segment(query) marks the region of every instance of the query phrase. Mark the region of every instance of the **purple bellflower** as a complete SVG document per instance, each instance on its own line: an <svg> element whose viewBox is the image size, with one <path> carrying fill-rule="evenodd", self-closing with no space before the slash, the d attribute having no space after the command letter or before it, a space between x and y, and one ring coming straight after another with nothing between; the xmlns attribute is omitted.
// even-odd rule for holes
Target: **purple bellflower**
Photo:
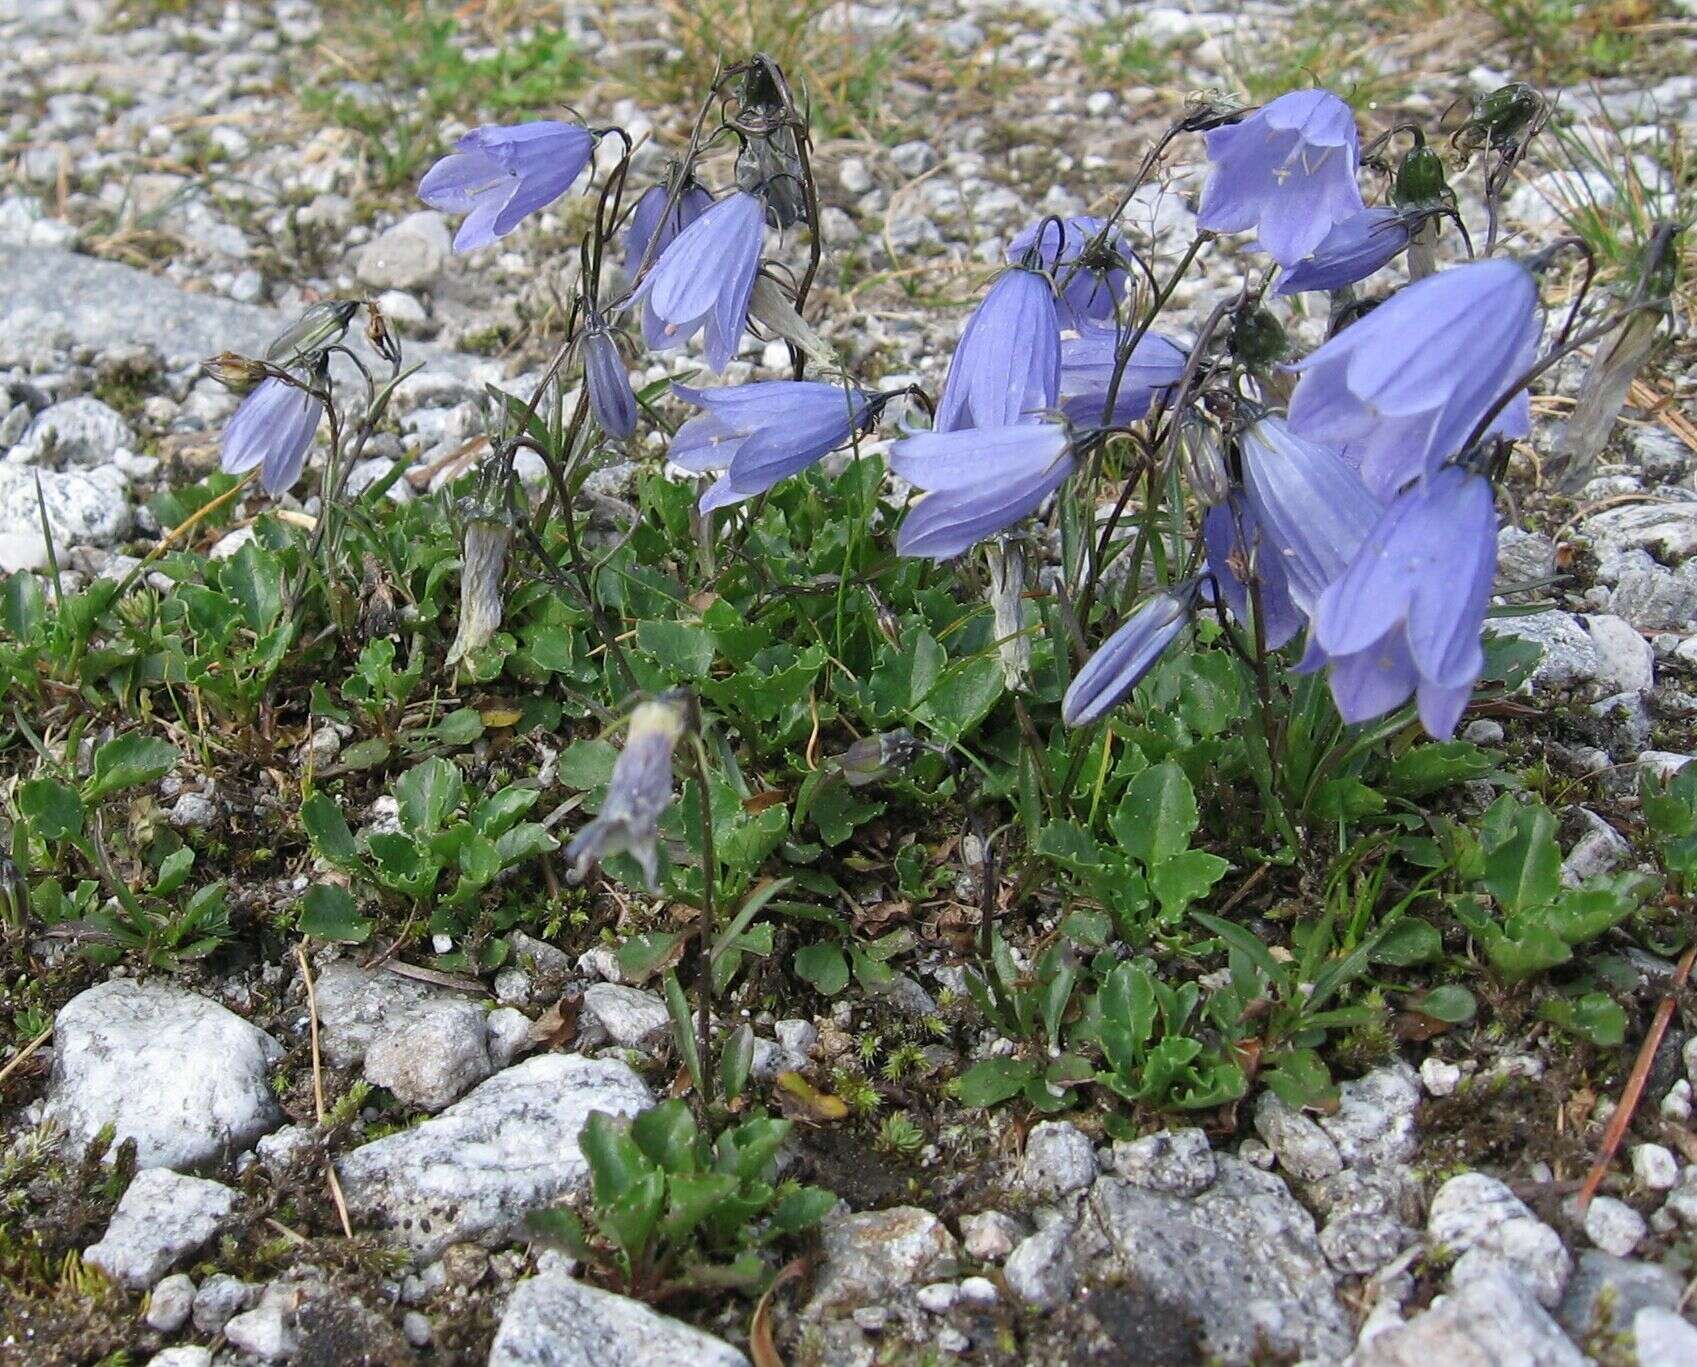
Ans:
<svg viewBox="0 0 1697 1367"><path fill-rule="evenodd" d="M668 697L640 703L630 715L625 745L614 765L599 814L566 846L565 857L571 862L573 881L581 880L591 863L617 853L631 853L642 869L648 889L654 891L657 881L657 823L673 796L672 753L687 728L683 705Z"/></svg>
<svg viewBox="0 0 1697 1367"><path fill-rule="evenodd" d="M1061 345L1059 316L1051 282L1040 272L1016 267L1001 274L967 322L952 358L936 416L935 430L940 434L970 428L994 428L1024 422L1054 407L1058 396Z"/></svg>
<svg viewBox="0 0 1697 1367"><path fill-rule="evenodd" d="M593 321L583 336L583 367L591 410L597 422L608 436L622 441L635 431L638 414L638 402L629 380L629 374L612 333L599 319Z"/></svg>
<svg viewBox="0 0 1697 1367"><path fill-rule="evenodd" d="M721 470L725 472L703 496L700 506L702 513L755 496L845 444L877 415L880 397L820 381L773 380L715 389L696 389L674 384L674 391L686 401L704 410L680 426L666 455L675 464L697 473Z"/></svg>
<svg viewBox="0 0 1697 1367"><path fill-rule="evenodd" d="M764 201L752 192L736 191L710 206L678 233L638 285L631 300L641 304L644 339L653 350L664 350L685 344L699 329L706 328L706 358L711 369L718 374L733 359L742 339L761 254L766 213Z"/></svg>
<svg viewBox="0 0 1697 1367"><path fill-rule="evenodd" d="M1036 421L995 428L915 433L897 442L891 449L890 470L929 494L906 516L897 538L898 555L943 560L962 554L977 542L1006 529L1035 510L1063 482L1074 466L1071 436L1060 422Z"/></svg>
<svg viewBox="0 0 1697 1367"><path fill-rule="evenodd" d="M1369 491L1355 470L1331 448L1297 437L1283 419L1268 416L1250 425L1239 438L1246 505L1261 535L1257 562L1264 570L1275 559L1281 567L1291 601L1306 616L1311 618L1324 591L1347 567L1382 511L1382 503Z"/></svg>
<svg viewBox="0 0 1697 1367"><path fill-rule="evenodd" d="M1366 278L1388 264L1408 246L1411 236L1406 214L1395 207L1381 206L1366 208L1334 225L1312 254L1283 273L1273 293L1283 296L1310 291L1342 289Z"/></svg>
<svg viewBox="0 0 1697 1367"><path fill-rule="evenodd" d="M243 401L224 428L221 467L226 473L239 474L259 465L264 491L274 497L288 490L297 480L324 411L319 400L300 388L273 377L263 380Z"/></svg>
<svg viewBox="0 0 1697 1367"><path fill-rule="evenodd" d="M679 234L714 203L708 192L690 178L682 187L670 214L664 213L670 192L665 184L651 186L640 198L631 216L625 237L625 270L633 279L646 255L652 264Z"/></svg>
<svg viewBox="0 0 1697 1367"><path fill-rule="evenodd" d="M1356 182L1359 153L1355 119L1348 105L1331 92L1311 88L1282 95L1238 123L1213 129L1206 134L1207 153L1213 168L1198 211L1197 226L1219 234L1256 230L1258 246L1283 266L1292 267L1315 251L1333 227L1365 207Z"/></svg>
<svg viewBox="0 0 1697 1367"><path fill-rule="evenodd" d="M417 189L420 198L434 209L467 215L454 238L454 250L464 252L486 246L511 232L522 219L554 202L570 188L592 159L597 136L577 124L554 121L540 121L511 125L492 125L471 129L456 142L456 150L430 168Z"/></svg>
<svg viewBox="0 0 1697 1367"><path fill-rule="evenodd" d="M1047 218L1025 229L1011 241L1005 253L1010 264L1021 264L1032 256L1051 273L1058 285L1058 308L1061 327L1073 329L1117 324L1117 305L1127 296L1129 281L1125 267L1114 264L1115 258L1130 260L1134 249L1117 229L1109 231L1103 243L1102 259L1075 265L1106 224L1097 217L1079 216L1066 219Z"/></svg>
<svg viewBox="0 0 1697 1367"><path fill-rule="evenodd" d="M1062 719L1070 727L1092 724L1120 703L1153 667L1164 652L1190 622L1198 595L1200 581L1193 580L1150 598L1098 648L1073 679L1062 700Z"/></svg>
<svg viewBox="0 0 1697 1367"><path fill-rule="evenodd" d="M1531 363L1541 331L1536 281L1514 261L1499 258L1453 267L1408 286L1291 368L1301 373L1290 404L1290 427L1302 436L1330 444L1359 469L1368 487L1385 500L1416 475L1428 474L1459 451L1477 422ZM1529 400L1523 391L1504 408L1487 435L1521 437L1530 431Z"/></svg>
<svg viewBox="0 0 1697 1367"><path fill-rule="evenodd" d="M1256 580L1266 647L1276 650L1290 641L1306 625L1306 615L1293 603L1281 553L1266 534L1241 491L1233 491L1225 501L1209 508L1202 522L1208 569L1217 592L1239 622L1250 622L1253 602L1248 586L1252 573Z"/></svg>
<svg viewBox="0 0 1697 1367"><path fill-rule="evenodd" d="M1331 690L1343 720L1356 723L1390 712L1415 694L1422 723L1434 739L1451 736L1484 667L1481 629L1496 570L1497 523L1491 486L1484 478L1451 463L1401 492L1372 528L1345 573L1328 588L1319 603L1301 670L1328 669Z"/></svg>
<svg viewBox="0 0 1697 1367"><path fill-rule="evenodd" d="M1167 335L1149 330L1136 344L1121 375L1112 415L1105 417L1107 398L1115 367L1119 336L1113 328L1089 327L1062 341L1058 407L1069 419L1083 424L1126 423L1140 419L1148 413L1157 392L1180 382L1189 356L1185 348Z"/></svg>

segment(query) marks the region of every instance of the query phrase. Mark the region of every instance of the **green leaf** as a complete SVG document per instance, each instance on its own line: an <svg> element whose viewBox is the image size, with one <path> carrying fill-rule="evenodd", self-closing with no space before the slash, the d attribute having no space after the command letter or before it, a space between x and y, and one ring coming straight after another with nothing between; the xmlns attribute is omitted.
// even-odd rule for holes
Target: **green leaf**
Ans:
<svg viewBox="0 0 1697 1367"><path fill-rule="evenodd" d="M673 961L674 951L681 938L676 932L649 932L629 938L616 952L623 976L639 982L651 976L662 967Z"/></svg>
<svg viewBox="0 0 1697 1367"><path fill-rule="evenodd" d="M641 1174L623 1187L615 1198L604 1204L598 1198L595 1212L598 1226L619 1247L628 1263L637 1264L646 1261L645 1255L661 1214L665 1196L666 1178L656 1170Z"/></svg>
<svg viewBox="0 0 1697 1367"><path fill-rule="evenodd" d="M802 947L794 955L794 968L798 977L807 982L823 995L833 996L845 989L849 981L849 967L841 946L835 941L829 940Z"/></svg>
<svg viewBox="0 0 1697 1367"><path fill-rule="evenodd" d="M457 809L463 798L464 784L457 766L443 757L433 756L411 769L396 782L394 790L402 827L414 835L428 835L443 829L448 817Z"/></svg>
<svg viewBox="0 0 1697 1367"><path fill-rule="evenodd" d="M149 891L152 896L164 898L177 891L186 881L195 861L195 852L192 847L183 846L170 854L161 862L154 885Z"/></svg>
<svg viewBox="0 0 1697 1367"><path fill-rule="evenodd" d="M388 759L391 751L390 743L380 735L357 742L343 749L338 757L340 769L351 771L358 771L379 766Z"/></svg>
<svg viewBox="0 0 1697 1367"><path fill-rule="evenodd" d="M686 1238L701 1222L736 1194L739 1184L733 1176L721 1173L698 1174L673 1176L668 1183L668 1199L666 1211L660 1225L661 1236L674 1241Z"/></svg>
<svg viewBox="0 0 1697 1367"><path fill-rule="evenodd" d="M283 572L281 563L277 556L254 541L247 541L227 563L220 578L222 586L239 607L245 625L257 636L267 632L281 615L283 604Z"/></svg>
<svg viewBox="0 0 1697 1367"><path fill-rule="evenodd" d="M1179 916L1195 900L1206 895L1231 866L1224 858L1203 851L1185 850L1161 861L1150 871L1149 884L1167 916Z"/></svg>
<svg viewBox="0 0 1697 1367"><path fill-rule="evenodd" d="M1458 984L1445 984L1434 988L1427 992L1414 1007L1416 1011L1435 1020L1451 1024L1462 1024L1472 1020L1476 1016L1477 1004L1472 992Z"/></svg>
<svg viewBox="0 0 1697 1367"><path fill-rule="evenodd" d="M1484 884L1507 913L1511 914L1550 902L1560 889L1560 851L1555 837L1556 823L1552 814L1542 806L1530 805L1518 809L1514 814L1512 837L1486 853Z"/></svg>
<svg viewBox="0 0 1697 1367"><path fill-rule="evenodd" d="M610 779L619 751L607 741L596 739L578 741L569 746L560 754L557 770L560 781L568 788L586 791L605 785Z"/></svg>
<svg viewBox="0 0 1697 1367"><path fill-rule="evenodd" d="M1442 943L1440 933L1427 922L1416 918L1406 918L1396 923L1372 942L1370 956L1373 961L1400 967L1406 967L1435 961L1442 957Z"/></svg>
<svg viewBox="0 0 1697 1367"><path fill-rule="evenodd" d="M67 837L76 838L82 834L85 813L82 800L75 790L50 778L40 778L25 782L19 788L17 802L20 813L29 820L36 835L42 839L51 842Z"/></svg>
<svg viewBox="0 0 1697 1367"><path fill-rule="evenodd" d="M638 623L636 630L636 646L677 681L696 680L706 678L715 657L716 649L712 634L701 627L674 621L644 621Z"/></svg>
<svg viewBox="0 0 1697 1367"><path fill-rule="evenodd" d="M698 1165L696 1149L699 1131L687 1103L679 1098L660 1103L639 1114L631 1123L630 1138L646 1156L666 1172L674 1174L694 1172Z"/></svg>
<svg viewBox="0 0 1697 1367"><path fill-rule="evenodd" d="M578 1143L590 1168L594 1201L598 1207L610 1205L645 1176L661 1177L658 1166L644 1154L632 1135L630 1125L604 1112L591 1111L580 1133Z"/></svg>
<svg viewBox="0 0 1697 1367"><path fill-rule="evenodd" d="M755 1038L751 1027L745 1022L727 1035L721 1051L719 1074L721 1091L727 1100L734 1101L740 1098L747 1085L753 1064Z"/></svg>
<svg viewBox="0 0 1697 1367"><path fill-rule="evenodd" d="M920 712L940 735L951 741L957 741L971 733L990 712L1002 695L1005 683L999 658L993 654L985 654L952 663L946 667L926 697Z"/></svg>
<svg viewBox="0 0 1697 1367"><path fill-rule="evenodd" d="M1489 774L1495 767L1495 758L1469 741L1452 741L1415 746L1392 762L1383 785L1391 794L1414 799Z"/></svg>
<svg viewBox="0 0 1697 1367"><path fill-rule="evenodd" d="M797 1234L817 1224L835 1205L838 1198L834 1192L818 1187L801 1187L788 1192L779 1199L770 1216L770 1233L774 1238Z"/></svg>
<svg viewBox="0 0 1697 1367"><path fill-rule="evenodd" d="M502 857L494 842L479 832L471 831L461 846L456 860L462 877L467 882L477 885L486 885L494 879L503 867Z"/></svg>
<svg viewBox="0 0 1697 1367"><path fill-rule="evenodd" d="M1190 781L1178 764L1167 761L1140 772L1132 781L1110 824L1123 849L1150 869L1188 848L1189 838L1198 825L1197 805Z"/></svg>
<svg viewBox="0 0 1697 1367"><path fill-rule="evenodd" d="M301 817L315 852L334 866L345 871L357 870L359 862L355 839L338 805L326 794L314 793L302 804Z"/></svg>
<svg viewBox="0 0 1697 1367"><path fill-rule="evenodd" d="M0 627L15 640L26 641L46 615L46 601L39 582L34 574L27 572L16 572L0 580Z"/></svg>
<svg viewBox="0 0 1697 1367"><path fill-rule="evenodd" d="M358 944L369 939L373 926L371 919L360 915L354 899L346 889L332 884L314 884L302 899L298 928L302 934L329 941Z"/></svg>
<svg viewBox="0 0 1697 1367"><path fill-rule="evenodd" d="M1317 816L1326 821L1356 822L1384 811L1387 805L1384 796L1356 779L1347 777L1330 780L1321 786L1315 798L1313 809Z"/></svg>
<svg viewBox="0 0 1697 1367"><path fill-rule="evenodd" d="M533 1239L559 1248L574 1257L585 1258L590 1252L582 1223L578 1216L566 1206L530 1211L525 1216L526 1230Z"/></svg>
<svg viewBox="0 0 1697 1367"><path fill-rule="evenodd" d="M1613 1048L1623 1044L1627 1025L1624 1009L1604 993L1592 991L1576 998L1550 998L1543 1003L1539 1013L1542 1019L1552 1022L1598 1047Z"/></svg>
<svg viewBox="0 0 1697 1367"><path fill-rule="evenodd" d="M179 759L179 751L165 742L134 732L113 738L98 748L94 755L92 776L84 786L83 796L88 801L153 782L167 774Z"/></svg>
<svg viewBox="0 0 1697 1367"><path fill-rule="evenodd" d="M1037 1065L1028 1061L1009 1058L992 1058L979 1061L956 1079L953 1089L962 1105L975 1108L986 1108L1015 1096L1037 1077Z"/></svg>

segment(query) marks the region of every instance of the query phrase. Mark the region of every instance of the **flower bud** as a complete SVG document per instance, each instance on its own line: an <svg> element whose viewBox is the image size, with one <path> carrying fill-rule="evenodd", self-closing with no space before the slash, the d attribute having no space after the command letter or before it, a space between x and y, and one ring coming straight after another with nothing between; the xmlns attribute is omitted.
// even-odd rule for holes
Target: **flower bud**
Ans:
<svg viewBox="0 0 1697 1367"><path fill-rule="evenodd" d="M1403 158L1398 168L1392 190L1392 198L1399 207L1416 207L1441 203L1450 197L1442 158L1438 152L1429 146L1423 144L1410 149Z"/></svg>
<svg viewBox="0 0 1697 1367"><path fill-rule="evenodd" d="M1190 622L1199 591L1200 579L1193 579L1152 597L1097 649L1073 680L1062 701L1062 716L1067 726L1076 727L1095 722L1123 700L1159 660L1165 650Z"/></svg>
<svg viewBox="0 0 1697 1367"><path fill-rule="evenodd" d="M259 384L268 374L263 363L233 352L226 351L202 362L202 369L209 377L234 393L245 394Z"/></svg>
<svg viewBox="0 0 1697 1367"><path fill-rule="evenodd" d="M1285 357L1289 349L1284 329L1270 311L1261 306L1241 311L1235 316L1230 338L1230 347L1233 355L1246 369L1258 374L1268 371Z"/></svg>
<svg viewBox="0 0 1697 1367"><path fill-rule="evenodd" d="M502 588L512 529L506 522L483 514L476 514L467 521L463 541L459 626L445 663L451 666L488 643L500 626L504 612Z"/></svg>
<svg viewBox="0 0 1697 1367"><path fill-rule="evenodd" d="M1225 461L1221 436L1215 424L1196 411L1191 409L1180 420L1176 435L1179 463L1186 481L1201 506L1207 509L1224 502L1230 494L1231 482Z"/></svg>
<svg viewBox="0 0 1697 1367"><path fill-rule="evenodd" d="M303 312L297 321L274 339L267 350L266 359L286 366L307 361L342 340L360 303L353 300L325 300L311 306Z"/></svg>
<svg viewBox="0 0 1697 1367"><path fill-rule="evenodd" d="M624 747L614 765L599 815L576 835L565 850L574 882L582 879L590 863L617 853L630 853L641 867L650 891L657 885L658 819L672 799L671 754L687 728L687 715L682 701L670 695L638 704L631 714Z"/></svg>
<svg viewBox="0 0 1697 1367"><path fill-rule="evenodd" d="M1016 541L1002 539L987 542L985 547L990 579L990 599L1004 682L1009 691L1022 691L1030 688L1032 648L1030 635L1024 628L1023 606L1026 583L1026 565L1023 550Z"/></svg>
<svg viewBox="0 0 1697 1367"><path fill-rule="evenodd" d="M1538 124L1547 107L1546 101L1536 89L1524 82L1512 82L1474 98L1469 119L1463 130L1469 141L1482 140L1494 148L1505 148L1512 145Z"/></svg>

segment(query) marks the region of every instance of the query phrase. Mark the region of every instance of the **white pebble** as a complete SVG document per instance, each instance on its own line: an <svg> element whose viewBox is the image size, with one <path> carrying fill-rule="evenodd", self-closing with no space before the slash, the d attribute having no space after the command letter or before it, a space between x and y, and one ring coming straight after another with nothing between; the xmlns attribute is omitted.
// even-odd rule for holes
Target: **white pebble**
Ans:
<svg viewBox="0 0 1697 1367"><path fill-rule="evenodd" d="M1451 1095L1460 1083L1461 1069L1454 1064L1447 1062L1435 1055L1430 1055L1422 1062L1420 1072L1422 1081L1428 1093L1434 1097L1445 1097Z"/></svg>
<svg viewBox="0 0 1697 1367"><path fill-rule="evenodd" d="M1642 1186L1651 1190L1667 1190L1672 1188L1678 1180L1678 1164L1672 1152L1663 1145L1643 1142L1631 1150L1631 1162L1635 1179Z"/></svg>

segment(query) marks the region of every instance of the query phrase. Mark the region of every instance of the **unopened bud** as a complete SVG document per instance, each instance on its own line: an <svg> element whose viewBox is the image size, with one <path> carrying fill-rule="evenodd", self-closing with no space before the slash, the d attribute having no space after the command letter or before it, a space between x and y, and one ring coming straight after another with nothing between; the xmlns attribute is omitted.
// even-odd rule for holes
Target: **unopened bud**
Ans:
<svg viewBox="0 0 1697 1367"><path fill-rule="evenodd" d="M266 359L284 365L292 365L309 360L342 340L360 303L352 300L325 300L307 308L295 323L278 335L267 350Z"/></svg>
<svg viewBox="0 0 1697 1367"><path fill-rule="evenodd" d="M1392 199L1400 207L1418 207L1440 203L1449 198L1449 192L1442 158L1438 152L1429 146L1423 144L1409 150L1398 167L1392 191Z"/></svg>
<svg viewBox="0 0 1697 1367"><path fill-rule="evenodd" d="M1542 95L1534 87L1522 82L1512 82L1474 98L1466 130L1470 141L1483 141L1495 148L1509 147L1540 125L1548 106Z"/></svg>
<svg viewBox="0 0 1697 1367"><path fill-rule="evenodd" d="M244 394L253 389L268 373L263 363L237 353L226 351L202 362L202 369L210 378L237 394Z"/></svg>
<svg viewBox="0 0 1697 1367"><path fill-rule="evenodd" d="M1288 343L1284 329L1270 311L1260 306L1241 311L1235 317L1230 339L1231 354L1247 369L1255 373L1265 372L1282 360L1288 351Z"/></svg>
<svg viewBox="0 0 1697 1367"><path fill-rule="evenodd" d="M1213 507L1227 500L1231 490L1231 482L1225 459L1221 434L1213 422L1192 409L1180 421L1176 436L1180 468L1199 504L1204 508Z"/></svg>
<svg viewBox="0 0 1697 1367"><path fill-rule="evenodd" d="M446 661L450 667L488 643L502 623L504 611L502 589L512 529L506 522L479 513L467 521L463 541L459 626Z"/></svg>

